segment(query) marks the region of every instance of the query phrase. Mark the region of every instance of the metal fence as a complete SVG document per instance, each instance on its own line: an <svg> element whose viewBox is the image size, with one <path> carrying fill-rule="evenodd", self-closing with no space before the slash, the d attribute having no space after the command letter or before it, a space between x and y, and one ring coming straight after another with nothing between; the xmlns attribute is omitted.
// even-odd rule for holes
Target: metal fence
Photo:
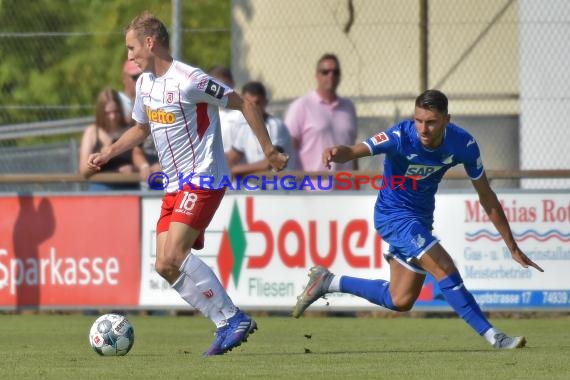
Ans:
<svg viewBox="0 0 570 380"><path fill-rule="evenodd" d="M565 169L570 167L570 157L566 153L566 143L570 138L570 130L564 127L570 107L570 83L566 57L570 56L570 4L563 0L541 1L535 0L232 0L226 28L194 28L182 19L180 44L187 49L198 39L207 39L222 50L231 33L231 64L238 87L250 80L261 80L267 85L271 98L270 111L281 117L292 99L313 89L316 59L326 51L339 54L343 71L340 94L351 98L357 105L361 138L388 127L397 120L412 115L414 97L425 88L438 88L449 94L452 119L459 122L479 139L486 168L493 169ZM14 1L0 2L0 19L21 18L27 22L18 25L0 24L0 50L4 60L37 60L40 51L46 65L57 64L57 57L47 53L52 50L64 55L67 43L74 49L91 49L90 44L105 38L115 41L123 50L121 29L89 25L65 28L76 7L95 6L88 0L52 1L28 3L24 9ZM24 75L17 67L8 72L0 70L0 128L9 125L17 128L21 120L14 120L6 110L22 109L22 114L40 107L33 120L26 120L26 124L92 115L93 103L62 102L55 104L38 104L41 93L34 99L18 99L18 88L7 86L9 76ZM531 180L522 183L528 187L570 187L567 180ZM58 3L68 4L59 18L49 18L53 24L41 21L42 9L47 3L52 13ZM215 6L216 0L176 2L184 13L192 6L199 11ZM114 20L112 2L95 3L108 20ZM166 2L156 6L163 20L170 21L172 4ZM90 84L80 78L75 82L63 83L71 94ZM14 158L0 152L0 173L6 173ZM138 1L120 9L128 21L138 10ZM200 63L203 68L220 62L221 55L207 55ZM122 59L115 59L105 70L115 70L118 84ZM380 165L377 160L367 160L360 168L377 169ZM191 51L183 49L181 58L195 64ZM37 18L22 18L20 12L29 12ZM86 38L89 43L77 44L77 38ZM41 88L41 76L32 81ZM518 182L507 182L505 186L519 186Z"/></svg>
<svg viewBox="0 0 570 380"><path fill-rule="evenodd" d="M20 174L25 173L76 173L78 170L78 150L76 140L71 139L66 142L35 145L24 147L0 147L0 156L1 162L0 175ZM46 183L39 182L32 184L0 184L0 192L20 192L47 191L77 191L83 188L81 184L77 183Z"/></svg>
<svg viewBox="0 0 570 380"><path fill-rule="evenodd" d="M340 57L343 75L339 93L356 101L359 118L374 122L361 124L360 138L412 114L414 97L425 88L439 88L449 95L452 120L462 121L466 128L482 141L483 159L488 169L562 169L570 167L570 156L564 153L570 130L564 127L569 109L570 81L565 57L570 56L570 2L559 0L330 0L315 1L293 0L278 2L258 0L233 0L232 63L240 82L251 79L260 79L269 84L274 113L284 112L291 99L310 91L315 87L314 73L317 60L324 52L334 52ZM530 187L569 187L569 181L532 180L524 184Z"/></svg>
<svg viewBox="0 0 570 380"><path fill-rule="evenodd" d="M122 67L127 54L124 39L124 29L133 18L144 10L149 10L166 23L171 30L171 41L179 46L176 52L180 57L201 67L217 64L229 64L230 26L230 0L207 0L193 1L175 0L158 2L153 0L48 0L27 2L25 8L18 0L2 0L0 4L0 105L0 125L25 123L91 116L94 112L94 105L97 94L103 87L110 86L118 90L122 89Z"/></svg>

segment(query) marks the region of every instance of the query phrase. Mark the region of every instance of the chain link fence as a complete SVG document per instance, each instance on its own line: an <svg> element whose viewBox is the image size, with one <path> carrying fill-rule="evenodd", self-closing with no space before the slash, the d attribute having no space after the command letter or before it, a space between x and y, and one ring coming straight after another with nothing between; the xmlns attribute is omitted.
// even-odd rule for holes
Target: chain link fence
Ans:
<svg viewBox="0 0 570 380"><path fill-rule="evenodd" d="M339 55L342 67L342 80L339 93L355 101L359 119L359 140L390 126L396 121L412 115L414 97L425 88L439 88L449 96L452 120L468 129L480 142L487 169L565 169L570 167L570 157L565 152L570 130L564 126L569 110L570 80L566 57L570 56L570 3L562 0L364 0L190 0L181 2L181 59L204 68L230 62L238 88L249 80L262 80L270 93L270 112L282 117L292 99L314 90L316 61L322 54L330 52ZM136 14L146 7L170 25L172 2L57 0L30 3L23 7L13 0L0 1L0 53L5 61L0 66L0 136L2 126L92 116L97 87L90 88L95 78L104 74L106 83L119 88L121 66L125 56L122 27ZM70 62L61 63L61 58L78 49L95 50L80 71ZM523 187L570 187L568 180L524 180ZM53 85L55 81L68 88L65 94L49 104L44 101ZM190 13L221 19L216 25L204 26L190 17ZM12 160L0 149L0 173L9 173ZM81 19L80 7L98 13L99 24ZM378 160L370 159L362 162L361 168L376 170L381 166ZM37 88L34 96L25 97L21 94L26 86ZM0 146L15 145L13 140L0 140ZM518 181L504 181L504 186L519 186ZM42 68L53 75L54 71L60 76L42 76ZM30 65L34 70L22 70L22 65ZM206 50L201 43L215 48Z"/></svg>
<svg viewBox="0 0 570 380"><path fill-rule="evenodd" d="M94 121L96 95L101 89L108 86L122 91L122 68L126 55L124 29L131 19L144 10L149 10L171 27L175 8L179 29L171 31L171 37L177 36L181 43L178 51L181 59L205 68L215 64L230 64L231 23L230 0L205 0L193 1L175 0L159 2L152 0L57 0L29 1L23 6L18 0L1 0L0 5L0 116L0 174L51 173L77 173L77 146L84 128ZM57 191L77 189L79 186L62 184L18 185L0 185L0 191L52 190ZM42 163L36 162L40 156Z"/></svg>
<svg viewBox="0 0 570 380"><path fill-rule="evenodd" d="M239 82L256 79L266 82L272 96L272 111L279 115L283 114L291 100L315 88L315 64L322 53L333 52L340 57L343 73L339 93L356 101L361 139L413 114L413 102L418 93L428 88L439 88L449 96L452 119L468 129L480 142L485 165L490 169L564 169L570 167L570 157L563 153L570 131L563 127L568 112L569 76L565 57L569 56L570 22L570 3L566 1L512 0L290 0L286 2L255 0L233 0L232 63ZM525 180L526 187L569 187L568 180ZM360 168L373 169L378 166L378 161L366 160ZM505 181L505 186L519 185L512 181Z"/></svg>
<svg viewBox="0 0 570 380"><path fill-rule="evenodd" d="M176 14L179 21L177 31L171 30L171 36L177 35L182 42L179 54L184 59L201 67L217 64L229 64L230 50L230 0L209 0L191 1L175 0L159 2L152 0L48 0L27 2L25 8L18 0L1 0L0 5L0 78L0 125L92 116L96 97L99 91L107 86L122 90L122 67L127 55L124 38L124 30L133 17L148 9L171 27L174 8L178 10Z"/></svg>

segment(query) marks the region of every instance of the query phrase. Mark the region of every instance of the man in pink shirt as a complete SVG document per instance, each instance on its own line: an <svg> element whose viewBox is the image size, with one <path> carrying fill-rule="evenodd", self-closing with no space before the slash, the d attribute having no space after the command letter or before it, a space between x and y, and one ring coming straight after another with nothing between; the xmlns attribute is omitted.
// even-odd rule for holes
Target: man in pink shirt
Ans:
<svg viewBox="0 0 570 380"><path fill-rule="evenodd" d="M285 116L285 123L290 132L294 146L298 153L298 166L305 171L319 171L324 170L321 160L322 153L326 147L342 144L354 145L357 134L357 124L355 106L349 99L338 96L336 91L341 79L340 63L337 56L333 54L325 54L318 60L316 71L317 89L302 97L296 99L289 107ZM331 166L334 171L357 169L356 161L343 164L337 163Z"/></svg>

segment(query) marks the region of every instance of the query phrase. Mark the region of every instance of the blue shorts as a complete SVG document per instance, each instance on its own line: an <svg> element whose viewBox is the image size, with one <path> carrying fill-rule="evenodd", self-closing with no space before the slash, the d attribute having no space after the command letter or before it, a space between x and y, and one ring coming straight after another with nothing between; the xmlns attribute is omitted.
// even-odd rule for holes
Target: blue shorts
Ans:
<svg viewBox="0 0 570 380"><path fill-rule="evenodd" d="M419 260L429 249L439 242L439 239L433 236L431 226L426 226L421 220L412 218L376 218L376 228L383 240L390 245L389 252L384 254L387 260L394 259L407 268L415 272L425 274L425 270L415 263L415 260Z"/></svg>

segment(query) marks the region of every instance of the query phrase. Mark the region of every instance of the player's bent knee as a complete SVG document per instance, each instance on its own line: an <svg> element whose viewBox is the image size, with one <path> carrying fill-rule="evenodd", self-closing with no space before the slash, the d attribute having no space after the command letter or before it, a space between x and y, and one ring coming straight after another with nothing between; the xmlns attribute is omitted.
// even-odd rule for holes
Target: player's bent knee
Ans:
<svg viewBox="0 0 570 380"><path fill-rule="evenodd" d="M415 298L408 296L393 296L392 294L392 301L397 312L398 311L403 312L411 310L415 302Z"/></svg>
<svg viewBox="0 0 570 380"><path fill-rule="evenodd" d="M409 304L400 304L402 305L396 304L394 305L395 309L395 311L401 312L405 312L411 310L413 306L413 303Z"/></svg>
<svg viewBox="0 0 570 380"><path fill-rule="evenodd" d="M161 261L157 260L156 259L155 265L155 269L157 273L164 277L163 275L167 270L167 268Z"/></svg>
<svg viewBox="0 0 570 380"><path fill-rule="evenodd" d="M155 268L156 272L164 278L168 279L172 277L178 270L178 269L171 260L167 260L164 257L160 259L158 257L155 263Z"/></svg>

